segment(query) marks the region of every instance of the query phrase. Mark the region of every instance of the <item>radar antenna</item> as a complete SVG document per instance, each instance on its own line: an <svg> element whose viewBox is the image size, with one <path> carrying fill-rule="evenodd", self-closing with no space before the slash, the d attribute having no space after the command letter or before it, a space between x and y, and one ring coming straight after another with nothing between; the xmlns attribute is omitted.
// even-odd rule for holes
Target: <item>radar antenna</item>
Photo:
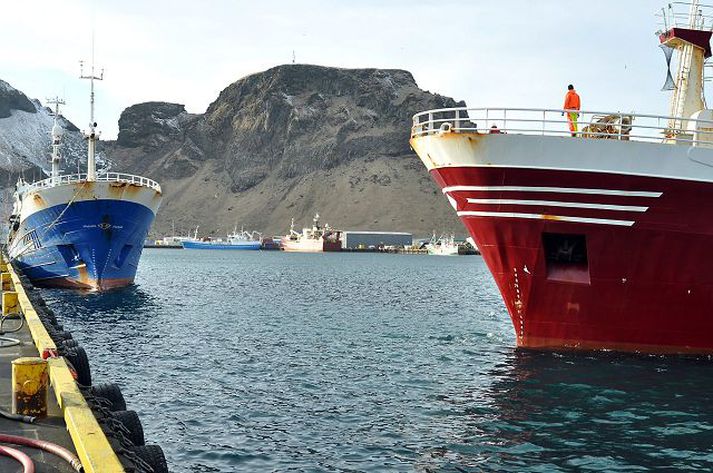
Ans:
<svg viewBox="0 0 713 473"><path fill-rule="evenodd" d="M94 118L94 107L95 101L94 80L103 80L104 71L102 68L99 76L95 75L94 52L94 37L92 34L92 60L89 75L84 75L84 61L80 61L80 79L88 79L90 82L90 117L89 130L84 132L84 136L88 141L87 181L96 181L96 176L95 150L96 142L101 134L96 131L97 124Z"/></svg>

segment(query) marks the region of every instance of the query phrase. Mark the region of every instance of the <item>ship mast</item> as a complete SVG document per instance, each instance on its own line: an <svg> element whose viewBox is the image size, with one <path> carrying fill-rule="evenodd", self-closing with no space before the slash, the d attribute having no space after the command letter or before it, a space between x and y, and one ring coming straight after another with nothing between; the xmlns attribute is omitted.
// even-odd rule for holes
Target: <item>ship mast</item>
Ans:
<svg viewBox="0 0 713 473"><path fill-rule="evenodd" d="M319 219L320 217L318 213L316 213L314 218L313 219L313 231L315 231L319 229Z"/></svg>
<svg viewBox="0 0 713 473"><path fill-rule="evenodd" d="M684 15L675 12L675 8L670 5L668 12L664 9L664 30L658 34L662 44L678 51L678 63L674 89L671 99L669 116L674 117L670 120L669 127L675 135L679 133L686 127L688 117L705 108L704 91L703 87L704 81L703 71L705 60L711 56L710 40L711 36L711 26L704 27L704 17L699 0L693 0L688 4L689 8L687 22L676 21Z"/></svg>
<svg viewBox="0 0 713 473"><path fill-rule="evenodd" d="M58 121L60 114L59 110L60 106L66 104L66 102L58 97L47 100L47 103L55 106L54 111L54 119L53 126L51 130L52 142L51 169L51 174L52 182L56 183L60 173L59 166L61 160L60 151L61 141L63 130Z"/></svg>
<svg viewBox="0 0 713 473"><path fill-rule="evenodd" d="M95 75L94 54L94 38L92 35L92 58L91 67L89 75L84 75L83 67L85 62L80 60L80 79L88 79L90 82L90 116L89 131L84 131L84 136L88 141L87 179L87 181L96 181L95 146L101 132L96 131L97 124L94 118L94 106L95 102L94 83L95 80L103 80L104 69L102 69L99 76Z"/></svg>

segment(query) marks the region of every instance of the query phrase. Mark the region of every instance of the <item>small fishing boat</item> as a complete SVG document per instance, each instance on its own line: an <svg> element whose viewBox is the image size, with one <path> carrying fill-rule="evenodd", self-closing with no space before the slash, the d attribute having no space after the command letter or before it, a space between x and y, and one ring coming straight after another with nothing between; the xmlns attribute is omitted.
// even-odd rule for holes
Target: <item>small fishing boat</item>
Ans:
<svg viewBox="0 0 713 473"><path fill-rule="evenodd" d="M459 246L455 241L454 235L442 235L439 239L434 232L430 242L426 245L429 255L438 255L442 256L459 255Z"/></svg>
<svg viewBox="0 0 713 473"><path fill-rule="evenodd" d="M257 232L249 232L242 230L238 232L237 228L230 234L228 234L226 240L218 239L201 240L195 239L180 241L184 249L199 249L222 250L259 250L262 245L262 235Z"/></svg>
<svg viewBox="0 0 713 473"><path fill-rule="evenodd" d="M332 252L341 251L342 246L341 237L341 231L333 229L327 223L322 227L319 221L319 213L313 219L313 226L310 228L303 228L302 234L294 230L294 219L292 219L289 234L285 235L281 240L281 246L283 250L289 252L306 252L310 253L325 252Z"/></svg>

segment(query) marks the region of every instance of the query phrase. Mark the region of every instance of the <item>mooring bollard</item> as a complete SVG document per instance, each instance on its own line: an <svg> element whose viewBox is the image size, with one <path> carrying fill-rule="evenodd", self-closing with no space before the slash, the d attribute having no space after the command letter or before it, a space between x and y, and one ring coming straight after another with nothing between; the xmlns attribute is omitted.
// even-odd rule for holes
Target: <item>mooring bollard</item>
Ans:
<svg viewBox="0 0 713 473"><path fill-rule="evenodd" d="M0 282L2 286L2 291L11 291L13 288L12 283L11 276L9 272L4 272L0 273Z"/></svg>
<svg viewBox="0 0 713 473"><path fill-rule="evenodd" d="M38 417L45 417L47 413L49 378L47 361L37 357L23 357L12 360L12 413L17 414Z"/></svg>
<svg viewBox="0 0 713 473"><path fill-rule="evenodd" d="M3 291L2 296L2 315L15 314L20 312L20 310L17 292L13 291Z"/></svg>

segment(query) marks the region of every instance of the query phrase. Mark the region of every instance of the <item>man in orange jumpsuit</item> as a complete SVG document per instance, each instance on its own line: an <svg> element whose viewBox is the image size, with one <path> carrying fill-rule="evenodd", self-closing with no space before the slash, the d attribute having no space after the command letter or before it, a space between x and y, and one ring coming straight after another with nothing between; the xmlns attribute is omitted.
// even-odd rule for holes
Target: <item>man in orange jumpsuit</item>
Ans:
<svg viewBox="0 0 713 473"><path fill-rule="evenodd" d="M580 98L574 89L574 87L571 83L568 87L568 91L566 95L563 108L566 112L570 131L572 136L576 136L576 132L578 131L577 124L577 120L579 115L580 105Z"/></svg>

